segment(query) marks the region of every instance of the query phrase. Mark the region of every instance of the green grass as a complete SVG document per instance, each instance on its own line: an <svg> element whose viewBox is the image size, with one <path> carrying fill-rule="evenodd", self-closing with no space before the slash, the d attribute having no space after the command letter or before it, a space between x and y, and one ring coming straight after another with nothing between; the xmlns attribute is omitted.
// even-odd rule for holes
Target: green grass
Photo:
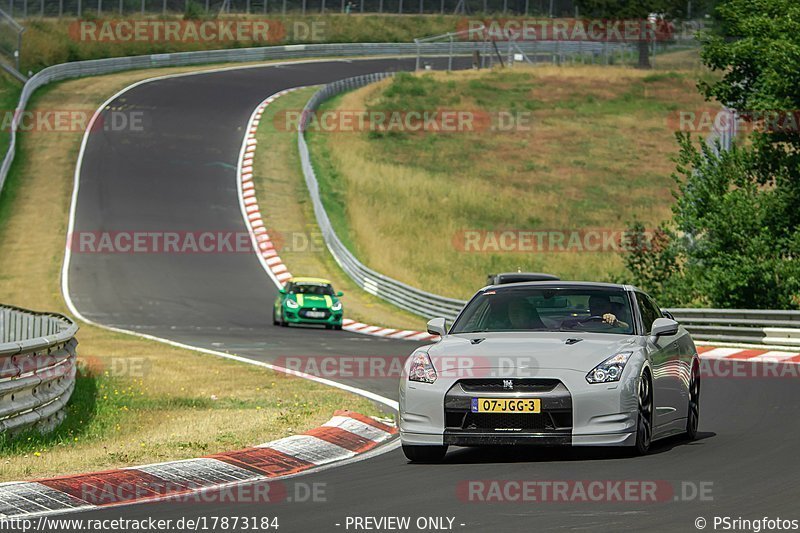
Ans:
<svg viewBox="0 0 800 533"><path fill-rule="evenodd" d="M368 266L407 283L452 296L467 298L490 272L522 269L555 273L566 279L618 280L624 276L624 267L618 252L468 253L460 248L456 238L465 230L624 230L634 218L652 225L668 216L672 200L672 158L677 146L667 118L677 110L707 107L695 89L694 75L686 71L649 72L613 67L574 66L474 72L407 74L329 101L323 109L390 111L470 110L492 114L506 112L529 119L530 129L511 131L484 130L452 133L408 132L312 132L307 136L327 210L340 237Z"/></svg>
<svg viewBox="0 0 800 533"><path fill-rule="evenodd" d="M32 19L26 19L21 58L21 70L25 72L64 62L111 57L229 48L242 48L250 46L264 46L265 44L248 41L162 42L135 41L95 42L77 39L70 35L70 28L77 20L68 18ZM279 41L266 44L289 44L309 42L410 42L417 37L441 34L454 30L461 17L452 15L397 16L389 15L346 15L333 14L301 16L297 14L269 15L268 20L282 23L287 30L286 36ZM317 33L316 37L300 33L293 35L292 29L297 22L307 24L316 24ZM243 16L230 15L224 19L264 19L261 15ZM113 14L107 19L94 17L90 14L83 18L94 21L112 20L121 18ZM180 20L184 16L170 13L165 19ZM126 15L124 19L140 19L140 15ZM147 16L152 19L161 17Z"/></svg>

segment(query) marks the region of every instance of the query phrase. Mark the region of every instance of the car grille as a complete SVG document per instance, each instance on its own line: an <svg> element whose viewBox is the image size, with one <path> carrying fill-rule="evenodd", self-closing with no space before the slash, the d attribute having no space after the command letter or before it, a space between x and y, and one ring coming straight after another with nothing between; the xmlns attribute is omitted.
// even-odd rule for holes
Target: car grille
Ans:
<svg viewBox="0 0 800 533"><path fill-rule="evenodd" d="M509 392L525 392L538 393L549 392L556 388L560 382L555 379L511 379L512 388L508 388L505 382L510 380L498 379L470 379L468 380L461 380L461 386L464 391L470 393Z"/></svg>
<svg viewBox="0 0 800 533"><path fill-rule="evenodd" d="M551 412L532 414L495 413L446 412L446 424L449 429L455 429L463 431L490 432L508 430L527 432L541 432L571 429L571 412Z"/></svg>
<svg viewBox="0 0 800 533"><path fill-rule="evenodd" d="M477 434L492 434L498 436L511 433L522 436L533 434L570 435L573 424L572 398L564 384L556 379L534 378L511 378L512 389L508 388L508 378L461 379L446 392L444 404L445 418L445 434L465 436ZM539 398L541 402L541 413L476 413L471 411L472 399L483 395L494 398L513 397Z"/></svg>

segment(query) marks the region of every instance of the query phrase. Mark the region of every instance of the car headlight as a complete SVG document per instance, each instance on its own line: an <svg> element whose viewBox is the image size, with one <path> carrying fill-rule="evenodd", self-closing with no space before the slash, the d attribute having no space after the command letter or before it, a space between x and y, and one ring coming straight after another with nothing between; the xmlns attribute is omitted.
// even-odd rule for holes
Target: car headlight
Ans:
<svg viewBox="0 0 800 533"><path fill-rule="evenodd" d="M331 310L334 311L339 311L342 309L342 305L340 301L336 301L338 302L333 303L331 307Z"/></svg>
<svg viewBox="0 0 800 533"><path fill-rule="evenodd" d="M588 383L605 383L619 381L626 364L633 352L621 352L607 359L598 365L585 376Z"/></svg>
<svg viewBox="0 0 800 533"><path fill-rule="evenodd" d="M289 299L288 298L285 302L286 306L289 308L296 309L300 307L298 303L296 301Z"/></svg>
<svg viewBox="0 0 800 533"><path fill-rule="evenodd" d="M420 351L413 354L409 370L409 380L414 381L428 383L434 383L437 378L437 374L429 356L426 352Z"/></svg>

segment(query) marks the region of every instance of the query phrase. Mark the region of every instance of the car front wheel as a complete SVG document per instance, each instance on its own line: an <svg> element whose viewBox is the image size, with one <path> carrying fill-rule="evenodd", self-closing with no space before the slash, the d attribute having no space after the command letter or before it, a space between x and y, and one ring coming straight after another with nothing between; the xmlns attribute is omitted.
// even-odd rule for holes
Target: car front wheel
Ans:
<svg viewBox="0 0 800 533"><path fill-rule="evenodd" d="M409 461L417 463L437 463L442 461L447 451L448 447L447 445L404 445L402 447L404 454Z"/></svg>
<svg viewBox="0 0 800 533"><path fill-rule="evenodd" d="M652 439L653 409L652 383L649 374L645 373L641 377L639 381L638 396L638 412L635 451L637 455L646 455L649 451Z"/></svg>
<svg viewBox="0 0 800 533"><path fill-rule="evenodd" d="M697 436L699 424L700 379L700 375L698 365L693 365L689 388L689 403L687 417L686 437L690 440L695 440Z"/></svg>

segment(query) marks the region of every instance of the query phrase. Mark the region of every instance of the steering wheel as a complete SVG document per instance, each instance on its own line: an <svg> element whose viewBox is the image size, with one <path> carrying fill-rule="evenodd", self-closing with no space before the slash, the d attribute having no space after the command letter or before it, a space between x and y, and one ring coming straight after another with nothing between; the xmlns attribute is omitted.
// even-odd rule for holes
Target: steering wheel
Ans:
<svg viewBox="0 0 800 533"><path fill-rule="evenodd" d="M595 315L576 321L579 323L594 322L598 321L603 322L605 322L604 317L599 315Z"/></svg>

